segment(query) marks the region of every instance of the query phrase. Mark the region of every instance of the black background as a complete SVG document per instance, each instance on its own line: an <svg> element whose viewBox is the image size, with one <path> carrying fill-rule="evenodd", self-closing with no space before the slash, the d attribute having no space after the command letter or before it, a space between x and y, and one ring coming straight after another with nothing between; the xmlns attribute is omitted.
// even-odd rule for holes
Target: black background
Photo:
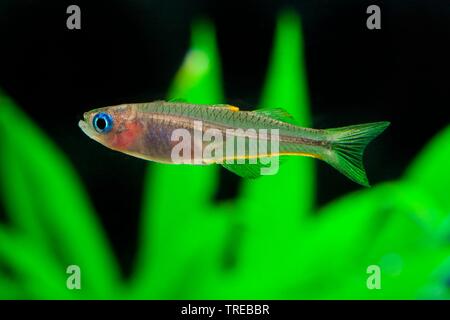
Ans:
<svg viewBox="0 0 450 320"><path fill-rule="evenodd" d="M161 1L81 1L49 0L45 1L1 0L0 5L0 85L65 153L81 177L122 265L125 278L130 273L136 248L136 236L144 174L147 166L144 161L113 152L88 139L76 125L83 112L96 107L124 103L149 101L164 98L168 87L188 48L191 22L195 18L205 16L211 19L216 27L227 101L249 109L257 105L267 69L277 12L287 6L301 14L304 36L307 73L314 127L323 128L383 120L391 121L392 125L367 151L365 161L371 184L399 178L408 164L432 136L447 124L450 98L449 81L450 1L417 1L328 1L324 0L284 1ZM317 206L359 187L324 164L317 162ZM223 170L216 201L232 198L239 190L239 178ZM366 7L375 3L381 7L382 30L366 29ZM66 25L66 7L75 3L81 7L81 30L67 30Z"/></svg>

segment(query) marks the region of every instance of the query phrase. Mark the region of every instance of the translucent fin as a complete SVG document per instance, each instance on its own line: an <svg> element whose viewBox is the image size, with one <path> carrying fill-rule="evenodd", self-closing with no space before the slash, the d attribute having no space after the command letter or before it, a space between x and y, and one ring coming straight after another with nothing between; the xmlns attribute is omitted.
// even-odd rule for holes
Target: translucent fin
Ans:
<svg viewBox="0 0 450 320"><path fill-rule="evenodd" d="M290 123L292 124L296 124L294 119L292 115L285 110L281 108L275 108L273 109L263 109L253 111L256 113L262 114L270 118L284 122Z"/></svg>
<svg viewBox="0 0 450 320"><path fill-rule="evenodd" d="M375 123L363 124L324 130L330 135L327 139L331 145L331 150L324 155L323 159L328 163L350 179L364 186L370 186L363 165L363 154L366 147L369 143L389 126L390 122L377 122Z"/></svg>
<svg viewBox="0 0 450 320"><path fill-rule="evenodd" d="M173 98L167 101L170 102L176 102L183 103L187 103L187 100L183 98Z"/></svg>
<svg viewBox="0 0 450 320"><path fill-rule="evenodd" d="M247 163L241 164L231 164L223 163L222 166L226 169L236 174L241 177L245 178L254 179L259 177L264 174L262 174L262 168L268 168L271 166L271 162L265 161L262 164L261 159L258 159L258 162L254 164ZM277 155L278 159L278 164L281 165L283 157L278 157ZM268 160L268 157L262 159ZM276 172L270 173L275 174Z"/></svg>
<svg viewBox="0 0 450 320"><path fill-rule="evenodd" d="M231 111L236 112L240 110L238 107L232 105L226 104L214 104L216 105L211 105L210 108L214 107L215 109L215 107L220 108L226 108L230 110Z"/></svg>
<svg viewBox="0 0 450 320"><path fill-rule="evenodd" d="M241 177L246 178L254 179L259 177L260 175L261 177L261 170L260 172L261 166L258 164L227 164L225 163L221 165L226 169L232 172Z"/></svg>

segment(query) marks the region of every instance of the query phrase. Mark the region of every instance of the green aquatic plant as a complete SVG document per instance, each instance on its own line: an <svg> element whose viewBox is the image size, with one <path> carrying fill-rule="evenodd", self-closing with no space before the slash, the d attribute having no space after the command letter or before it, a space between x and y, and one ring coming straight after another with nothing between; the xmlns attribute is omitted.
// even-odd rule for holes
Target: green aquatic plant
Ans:
<svg viewBox="0 0 450 320"><path fill-rule="evenodd" d="M118 265L78 176L63 154L19 109L5 94L0 93L0 153L1 197L9 222L0 226L0 298L85 299L343 299L351 298L378 299L448 298L450 210L450 169L447 163L450 156L450 127L446 128L433 139L409 166L401 179L351 193L314 212L315 169L313 159L298 158L285 163L277 175L254 180L245 180L236 199L218 203L212 200L218 185L219 167L171 166L154 163L148 165L141 215L138 256L131 279L125 283L120 277ZM283 106L306 127L311 119L303 56L301 24L296 13L286 11L279 16L272 55L260 107ZM200 103L223 102L219 53L216 46L213 26L206 20L194 24L190 49L169 91L169 97ZM67 265L81 266L82 290L67 290ZM367 267L376 264L381 268L381 289L369 290ZM173 190L181 190L174 203Z"/></svg>

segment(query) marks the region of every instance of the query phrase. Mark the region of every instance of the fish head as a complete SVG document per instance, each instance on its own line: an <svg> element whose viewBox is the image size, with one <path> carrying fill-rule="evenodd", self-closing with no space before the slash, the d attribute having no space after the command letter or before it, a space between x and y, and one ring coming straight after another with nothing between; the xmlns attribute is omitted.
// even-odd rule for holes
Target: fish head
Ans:
<svg viewBox="0 0 450 320"><path fill-rule="evenodd" d="M83 120L78 121L79 126L84 133L92 139L111 149L123 152L132 149L133 145L137 142L139 136L142 131L143 127L136 114L136 112L132 105L126 104L121 104L123 105L112 106L94 109L84 113Z"/></svg>

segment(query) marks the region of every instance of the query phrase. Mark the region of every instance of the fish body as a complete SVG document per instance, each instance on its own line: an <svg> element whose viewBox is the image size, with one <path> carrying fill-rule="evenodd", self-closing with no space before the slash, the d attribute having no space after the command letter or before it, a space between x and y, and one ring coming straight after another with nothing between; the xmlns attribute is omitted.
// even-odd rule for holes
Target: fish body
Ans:
<svg viewBox="0 0 450 320"><path fill-rule="evenodd" d="M180 144L177 133L182 133L192 138L193 143L188 155L184 154L184 160L189 159L191 164L203 164L220 163L226 168L242 176L255 177L259 175L255 169L264 166L263 159L271 159L281 156L309 156L325 161L353 180L363 185L369 185L362 163L362 157L365 146L388 126L390 122L379 122L334 129L311 129L298 126L287 112L281 109L267 109L252 111L240 111L237 107L229 105L204 105L176 102L156 101L150 103L126 104L95 109L84 114L84 120L79 121L79 126L88 136L109 148L143 159L166 163L180 163L174 160L174 152ZM226 143L231 140L237 141L240 137L244 141L243 148L248 151L253 145L257 148L265 145L263 152L252 153L246 152L238 152L236 142L231 146ZM208 149L214 141L215 151L206 155L203 151ZM274 137L278 140L273 145Z"/></svg>

